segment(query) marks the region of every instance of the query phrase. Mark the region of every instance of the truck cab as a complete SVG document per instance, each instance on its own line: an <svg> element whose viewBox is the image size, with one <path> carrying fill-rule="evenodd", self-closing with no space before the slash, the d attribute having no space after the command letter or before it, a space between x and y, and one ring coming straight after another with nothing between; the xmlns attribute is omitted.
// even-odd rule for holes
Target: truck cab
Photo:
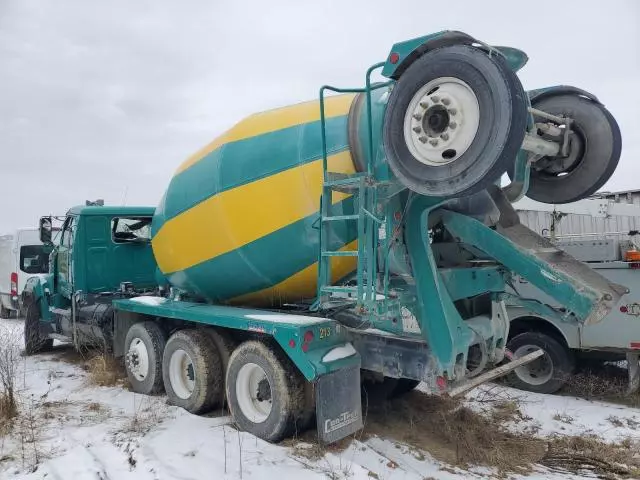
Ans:
<svg viewBox="0 0 640 480"><path fill-rule="evenodd" d="M25 288L25 296L27 303L27 322L40 318L37 336L24 334L28 350L50 344L53 338L80 343L93 343L109 345L113 329L111 300L157 289L156 266L151 246L151 221L155 209L151 207L108 207L91 205L72 207L63 219L60 233L53 239L51 234L53 222L52 217L42 217L41 222L41 241L51 249L49 260L49 273L42 277L30 279Z"/></svg>

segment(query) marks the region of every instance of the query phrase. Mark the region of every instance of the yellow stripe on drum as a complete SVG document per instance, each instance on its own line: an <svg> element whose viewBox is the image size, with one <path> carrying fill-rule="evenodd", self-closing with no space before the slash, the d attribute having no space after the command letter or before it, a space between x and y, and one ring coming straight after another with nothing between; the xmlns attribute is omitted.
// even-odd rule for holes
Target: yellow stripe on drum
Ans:
<svg viewBox="0 0 640 480"><path fill-rule="evenodd" d="M152 244L155 257L162 272L167 274L183 270L236 249L318 212L323 180L322 159L295 167L215 195L166 222L153 239ZM355 173L354 166L348 150L328 157L328 171L344 173ZM346 198L347 194L335 192L332 196L334 204Z"/></svg>
<svg viewBox="0 0 640 480"><path fill-rule="evenodd" d="M295 301L303 299L311 298L316 296L316 285L318 269L318 261L279 283L271 287L255 292L243 295L233 299L228 303L242 305L247 305L258 304L262 305L273 303L274 305L281 304L283 299L286 301ZM332 283L338 281L356 269L357 261L355 257L335 257L331 259L331 271ZM353 251L357 250L357 239L339 249L343 251Z"/></svg>
<svg viewBox="0 0 640 480"><path fill-rule="evenodd" d="M240 122L183 162L175 173L175 175L185 170L224 144L295 126L320 120L320 111L319 102L317 100L254 114ZM356 95L348 94L329 97L325 99L325 118L329 118L347 115L353 99Z"/></svg>

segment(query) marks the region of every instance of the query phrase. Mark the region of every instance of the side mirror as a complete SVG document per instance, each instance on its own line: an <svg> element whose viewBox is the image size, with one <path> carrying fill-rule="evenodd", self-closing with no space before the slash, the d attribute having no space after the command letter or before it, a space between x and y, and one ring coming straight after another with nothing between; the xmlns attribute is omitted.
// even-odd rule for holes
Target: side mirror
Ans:
<svg viewBox="0 0 640 480"><path fill-rule="evenodd" d="M40 241L45 245L52 245L52 217L40 217L39 228Z"/></svg>

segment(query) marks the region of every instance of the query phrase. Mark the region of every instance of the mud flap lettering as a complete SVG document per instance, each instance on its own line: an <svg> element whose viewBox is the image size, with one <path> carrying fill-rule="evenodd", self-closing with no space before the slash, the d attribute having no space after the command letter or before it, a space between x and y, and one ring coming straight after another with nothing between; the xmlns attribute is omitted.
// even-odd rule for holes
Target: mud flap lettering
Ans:
<svg viewBox="0 0 640 480"><path fill-rule="evenodd" d="M320 377L317 382L316 391L316 398L317 428L319 441L323 443L333 443L361 429L363 425L362 416L360 390L360 369L357 365L337 371Z"/></svg>

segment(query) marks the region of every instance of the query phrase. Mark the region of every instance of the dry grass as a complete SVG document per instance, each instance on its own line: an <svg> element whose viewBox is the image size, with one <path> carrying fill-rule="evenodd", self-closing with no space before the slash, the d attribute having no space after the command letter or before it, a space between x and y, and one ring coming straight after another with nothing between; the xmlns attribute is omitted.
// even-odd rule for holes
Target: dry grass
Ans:
<svg viewBox="0 0 640 480"><path fill-rule="evenodd" d="M571 437L557 437L549 440L547 454L541 459L540 463L550 468L563 471L568 471L580 475L590 474L603 479L628 478L640 478L640 442L629 439L617 444L607 444L595 436L573 436Z"/></svg>
<svg viewBox="0 0 640 480"><path fill-rule="evenodd" d="M0 437L7 434L10 430L13 423L18 414L18 409L16 401L4 392L0 393Z"/></svg>
<svg viewBox="0 0 640 480"><path fill-rule="evenodd" d="M392 438L404 443L411 447L428 452L436 458L448 464L461 466L480 465L495 467L500 471L523 473L529 471L531 466L544 456L546 450L545 441L533 437L510 433L500 425L503 422L523 417L515 401L499 402L492 416L484 416L469 409L456 399L438 398L414 391L401 398L388 402L384 405L370 408L365 429L366 434Z"/></svg>
<svg viewBox="0 0 640 480"><path fill-rule="evenodd" d="M102 353L99 353L87 360L86 364L88 368L90 382L95 385L102 386L113 386L121 384L126 375L123 364L110 355Z"/></svg>
<svg viewBox="0 0 640 480"><path fill-rule="evenodd" d="M575 419L571 416L565 413L558 413L553 416L553 419L562 423L568 424L572 424L574 420Z"/></svg>
<svg viewBox="0 0 640 480"><path fill-rule="evenodd" d="M72 348L68 348L63 350L57 358L68 363L79 366L90 375L88 379L91 385L110 387L111 386L123 386L126 382L126 374L123 363L116 359L107 352L99 348L84 348L79 352Z"/></svg>
<svg viewBox="0 0 640 480"><path fill-rule="evenodd" d="M20 363L20 348L21 340L19 335L16 331L9 328L2 328L0 331L0 433L5 433L10 430L13 423L19 412L18 405L18 400L16 394L16 380L18 367Z"/></svg>
<svg viewBox="0 0 640 480"><path fill-rule="evenodd" d="M419 460L425 460L425 451L443 463L464 468L479 465L494 468L499 477L530 472L537 465L543 465L549 468L582 474L587 473L602 479L635 478L640 474L640 443L629 440L616 444L606 443L594 436L578 437L560 437L544 439L531 434L509 432L503 427L506 423L530 420L520 412L518 402L513 400L499 400L492 404L487 414L477 413L464 406L460 400L434 397L415 391L400 398L371 406L366 413L364 430L355 436L364 439L370 436L377 436L397 441ZM300 438L283 442L293 449L294 456L315 461L322 459L327 452L339 454L351 444L351 439L346 439L334 445L324 446L317 443L314 430L306 433ZM572 422L570 418L559 414L559 421Z"/></svg>
<svg viewBox="0 0 640 480"><path fill-rule="evenodd" d="M564 394L572 395L584 398L590 400L601 400L630 406L640 408L640 392L627 396L628 378L627 369L616 365L608 364L601 365L595 365L578 372L570 378L562 392Z"/></svg>

